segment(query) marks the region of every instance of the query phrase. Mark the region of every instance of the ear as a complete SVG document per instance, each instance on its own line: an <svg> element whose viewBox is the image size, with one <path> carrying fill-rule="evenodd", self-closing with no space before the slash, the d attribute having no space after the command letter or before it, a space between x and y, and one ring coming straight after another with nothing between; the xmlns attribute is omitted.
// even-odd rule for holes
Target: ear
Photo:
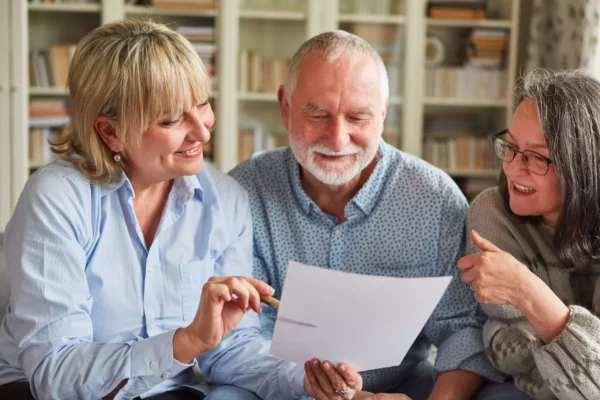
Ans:
<svg viewBox="0 0 600 400"><path fill-rule="evenodd" d="M284 85L280 85L277 95L278 98L279 108L284 128L289 132L289 124L290 106L287 99L285 91Z"/></svg>
<svg viewBox="0 0 600 400"><path fill-rule="evenodd" d="M113 152L117 153L123 151L123 146L121 142L119 133L119 129L116 123L105 116L97 116L94 122L94 129L96 133L100 136L103 141Z"/></svg>
<svg viewBox="0 0 600 400"><path fill-rule="evenodd" d="M384 121L386 117L389 104L389 98L385 103L382 112L382 121Z"/></svg>

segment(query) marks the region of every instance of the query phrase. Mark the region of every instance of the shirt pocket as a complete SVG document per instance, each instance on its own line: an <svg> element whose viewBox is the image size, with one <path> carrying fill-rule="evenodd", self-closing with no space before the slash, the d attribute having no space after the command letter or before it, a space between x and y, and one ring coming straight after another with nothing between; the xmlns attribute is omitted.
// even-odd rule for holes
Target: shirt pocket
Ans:
<svg viewBox="0 0 600 400"><path fill-rule="evenodd" d="M203 286L214 273L214 259L206 259L180 264L180 268L181 285L182 289L181 293L183 320L190 323L193 320L200 302L201 295Z"/></svg>

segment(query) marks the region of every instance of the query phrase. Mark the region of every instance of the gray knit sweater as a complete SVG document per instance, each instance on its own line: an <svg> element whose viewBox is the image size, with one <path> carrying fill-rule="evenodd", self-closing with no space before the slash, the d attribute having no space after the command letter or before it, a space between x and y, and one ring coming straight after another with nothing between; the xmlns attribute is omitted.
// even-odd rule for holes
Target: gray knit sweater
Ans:
<svg viewBox="0 0 600 400"><path fill-rule="evenodd" d="M552 249L553 228L541 223L522 222L506 210L497 187L483 192L472 203L468 219L468 232L473 229L500 248L514 256L545 282L570 309L571 315L565 328L550 344L545 344L521 312L512 305L505 306L482 304L482 308L490 318L484 327L484 342L488 358L497 369L514 377L516 387L538 400L554 399L567 400L577 399L600 400L600 266L588 266L572 274L566 271L555 256ZM469 240L467 246L467 254L480 252Z"/></svg>

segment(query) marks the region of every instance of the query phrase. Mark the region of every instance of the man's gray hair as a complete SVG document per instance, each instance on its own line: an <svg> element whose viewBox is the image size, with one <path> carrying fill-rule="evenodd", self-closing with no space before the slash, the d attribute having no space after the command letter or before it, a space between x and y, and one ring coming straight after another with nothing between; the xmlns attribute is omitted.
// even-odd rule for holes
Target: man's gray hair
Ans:
<svg viewBox="0 0 600 400"><path fill-rule="evenodd" d="M329 63L335 63L341 56L348 57L351 63L355 63L360 56L367 55L375 62L379 71L380 79L380 90L383 104L389 99L389 84L387 71L381 57L373 47L365 40L357 36L347 32L339 30L335 30L319 34L305 41L296 52L292 58L284 86L287 101L291 104L291 95L296 86L298 69L301 63L309 52L317 52L325 57Z"/></svg>

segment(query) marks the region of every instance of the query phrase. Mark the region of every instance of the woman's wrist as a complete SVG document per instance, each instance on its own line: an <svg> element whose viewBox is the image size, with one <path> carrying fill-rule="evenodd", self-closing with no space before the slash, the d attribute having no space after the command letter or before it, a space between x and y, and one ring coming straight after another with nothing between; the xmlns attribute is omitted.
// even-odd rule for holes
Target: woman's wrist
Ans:
<svg viewBox="0 0 600 400"><path fill-rule="evenodd" d="M178 361L185 364L189 363L195 358L203 354L210 349L209 349L201 343L198 343L189 332L188 328L178 328L173 337L173 357Z"/></svg>
<svg viewBox="0 0 600 400"><path fill-rule="evenodd" d="M529 309L539 294L536 292L538 284L541 282L539 278L524 265L520 263L519 270L515 280L513 293L511 293L510 303L517 308L523 313L525 314L526 309Z"/></svg>
<svg viewBox="0 0 600 400"><path fill-rule="evenodd" d="M523 295L512 304L519 309L532 325L545 343L549 343L564 330L569 318L570 310L545 282L531 272L528 277L523 279Z"/></svg>

